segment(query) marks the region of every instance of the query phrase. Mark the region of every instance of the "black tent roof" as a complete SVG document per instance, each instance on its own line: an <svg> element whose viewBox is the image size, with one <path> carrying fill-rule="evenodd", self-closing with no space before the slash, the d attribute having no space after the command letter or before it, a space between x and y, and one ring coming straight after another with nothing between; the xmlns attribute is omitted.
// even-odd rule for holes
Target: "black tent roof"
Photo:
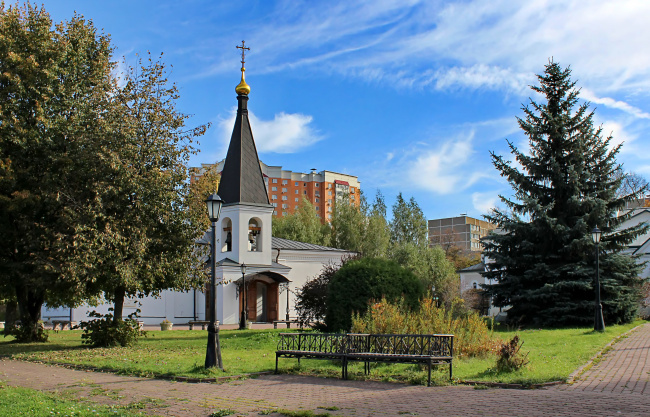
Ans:
<svg viewBox="0 0 650 417"><path fill-rule="evenodd" d="M223 200L225 205L241 203L249 203L269 205L269 200L248 116L247 104L248 96L239 94L237 98L238 102L238 107L236 119L219 185L218 194Z"/></svg>

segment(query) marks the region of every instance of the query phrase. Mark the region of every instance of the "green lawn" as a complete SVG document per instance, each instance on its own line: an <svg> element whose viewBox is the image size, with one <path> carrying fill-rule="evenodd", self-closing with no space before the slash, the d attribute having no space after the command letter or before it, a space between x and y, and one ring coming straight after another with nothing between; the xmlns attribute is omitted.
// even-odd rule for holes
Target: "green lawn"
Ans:
<svg viewBox="0 0 650 417"><path fill-rule="evenodd" d="M118 416L129 417L146 415L136 410L147 408L137 403L124 406L107 406L85 401L63 398L58 395L43 393L36 390L10 386L0 383L0 416L44 416L57 415L75 417Z"/></svg>
<svg viewBox="0 0 650 417"><path fill-rule="evenodd" d="M221 331L221 342L224 372L213 370L207 371L203 368L207 338L207 331L152 331L135 346L130 348L90 349L81 345L80 331L65 331L50 334L50 343L21 345L10 342L11 336L0 341L0 355L6 355L17 359L36 360L47 362L78 364L116 370L122 373L143 376L165 375L169 376L210 377L245 374L273 370L275 365L275 351L278 335L282 330L240 330ZM638 321L629 325L609 326L605 333L596 333L588 329L526 330L517 332L495 331L494 336L506 340L518 333L524 344L521 352L528 352L529 366L517 372L498 374L492 371L497 357L463 359L454 361L454 377L463 380L532 384L565 379L614 338L643 322ZM426 372L418 366L393 364L373 366L371 379L426 383ZM299 367L297 360L280 358L280 370L284 372L339 377L340 365L329 361L302 360ZM354 364L350 369L350 377L360 379L364 378L361 364ZM441 367L435 374L436 383L446 383L447 367Z"/></svg>

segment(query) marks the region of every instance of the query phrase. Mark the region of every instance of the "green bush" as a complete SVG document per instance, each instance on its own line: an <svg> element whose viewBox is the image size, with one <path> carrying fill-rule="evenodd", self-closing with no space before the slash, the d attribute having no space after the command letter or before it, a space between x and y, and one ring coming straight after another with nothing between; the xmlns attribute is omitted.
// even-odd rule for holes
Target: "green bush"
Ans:
<svg viewBox="0 0 650 417"><path fill-rule="evenodd" d="M94 347L107 347L120 346L124 347L133 345L140 336L145 336L146 332L140 330L139 325L136 320L137 314L141 311L138 309L135 313L130 314L126 320L120 320L115 322L111 313L104 315L103 316L95 311L89 313L89 317L96 317L96 319L80 323L79 327L83 328L82 343L90 345Z"/></svg>
<svg viewBox="0 0 650 417"><path fill-rule="evenodd" d="M328 288L327 301L326 326L329 331L350 330L352 323L352 314L357 313L363 313L367 310L369 301L384 298L390 302L394 302L403 298L405 306L412 309L418 308L420 298L424 296L425 290L421 281L411 272L394 261L377 258L361 258L347 263L337 271L332 278Z"/></svg>

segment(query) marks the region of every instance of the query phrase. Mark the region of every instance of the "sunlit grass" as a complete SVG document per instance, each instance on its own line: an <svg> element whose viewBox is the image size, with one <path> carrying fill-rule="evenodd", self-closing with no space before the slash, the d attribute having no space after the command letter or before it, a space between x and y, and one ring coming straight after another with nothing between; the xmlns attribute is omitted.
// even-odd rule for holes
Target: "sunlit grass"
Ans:
<svg viewBox="0 0 650 417"><path fill-rule="evenodd" d="M207 331L192 331L176 330L167 332L151 331L133 347L101 348L91 349L81 345L81 331L63 331L50 335L50 342L43 344L31 344L23 345L11 343L11 336L0 341L0 354L19 359L82 365L113 370L127 374L142 376L179 376L195 378L210 378L273 371L275 367L275 351L280 330L231 330L221 331L221 343L224 371L203 369L207 342ZM454 361L454 379L493 382L533 384L566 379L571 373L585 363L611 340L643 322L639 321L631 324L619 326L609 326L603 334L586 328L568 329L508 331L495 331L494 335L506 341L518 333L524 344L521 352L528 353L529 364L523 369L510 373L497 373L493 370L497 356L491 355L481 358L465 358ZM420 384L426 383L426 368L417 365L379 364L372 366L370 378L374 380L397 381ZM318 360L302 360L300 366L296 359L280 358L280 372L333 377L341 377L340 364L332 361ZM448 383L448 366L440 366L433 376L437 384ZM350 377L354 379L365 379L362 364L355 363L350 366Z"/></svg>
<svg viewBox="0 0 650 417"><path fill-rule="evenodd" d="M133 410L146 407L136 407L132 404L121 406L110 406L97 404L90 402L63 398L59 395L40 392L36 390L18 387L12 387L0 382L0 415L5 416L27 415L32 416L48 416L53 415L83 417L96 417L119 416L128 417L146 415L142 412Z"/></svg>

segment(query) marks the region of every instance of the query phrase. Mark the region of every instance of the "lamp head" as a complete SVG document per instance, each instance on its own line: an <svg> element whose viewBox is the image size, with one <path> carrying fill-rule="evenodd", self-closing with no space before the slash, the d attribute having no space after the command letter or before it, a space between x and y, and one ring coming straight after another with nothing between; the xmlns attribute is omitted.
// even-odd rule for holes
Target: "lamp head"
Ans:
<svg viewBox="0 0 650 417"><path fill-rule="evenodd" d="M592 237L593 241L595 244L599 244L600 242L602 233L600 229L596 226L592 231Z"/></svg>
<svg viewBox="0 0 650 417"><path fill-rule="evenodd" d="M247 265L246 267L245 263L242 263L240 266L241 271L243 275L246 273Z"/></svg>
<svg viewBox="0 0 650 417"><path fill-rule="evenodd" d="M223 204L223 200L215 193L208 197L205 201L207 206L209 220L214 223L219 219L220 213L221 208Z"/></svg>

